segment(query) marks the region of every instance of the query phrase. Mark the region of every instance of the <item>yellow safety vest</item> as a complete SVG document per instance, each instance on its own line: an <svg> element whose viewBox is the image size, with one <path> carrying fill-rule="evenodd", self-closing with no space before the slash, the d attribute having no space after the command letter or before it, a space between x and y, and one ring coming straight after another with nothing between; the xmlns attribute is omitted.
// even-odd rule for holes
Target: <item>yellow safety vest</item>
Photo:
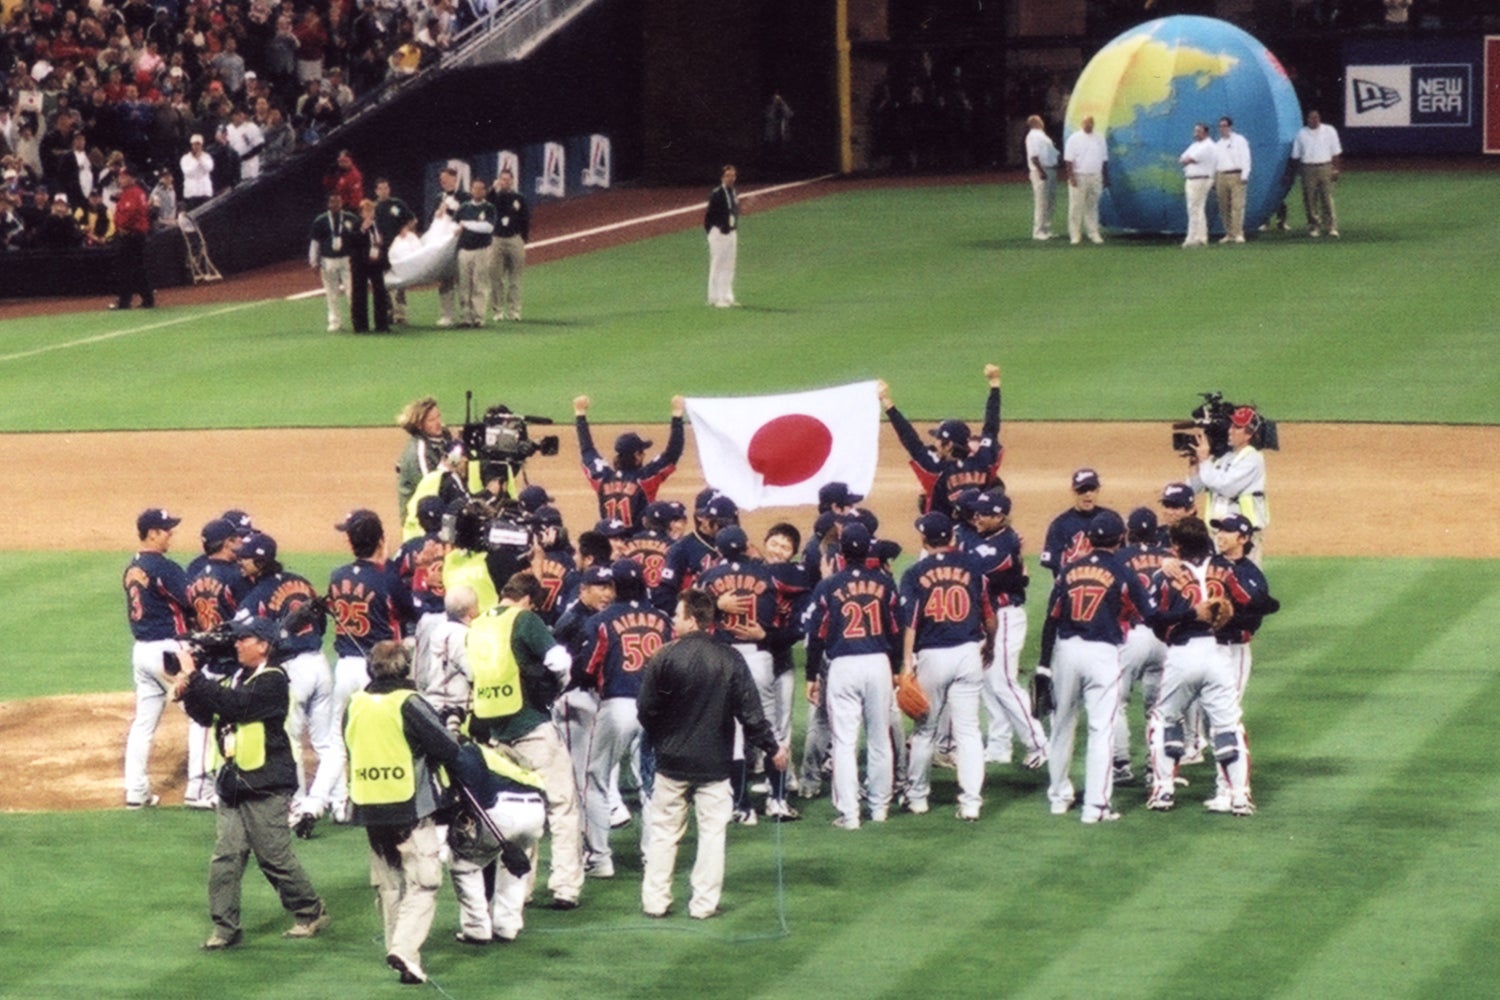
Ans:
<svg viewBox="0 0 1500 1000"><path fill-rule="evenodd" d="M263 720L228 725L219 729L213 747L212 769L216 770L226 762L233 760L241 774L247 774L264 767L266 759L266 732ZM263 671L281 669L267 665L260 668L245 681L247 685ZM232 675L220 682L228 687L232 679Z"/></svg>
<svg viewBox="0 0 1500 1000"><path fill-rule="evenodd" d="M494 773L540 791L544 789L544 779L540 774L522 766L505 754L488 746L480 745L479 748L488 768Z"/></svg>
<svg viewBox="0 0 1500 1000"><path fill-rule="evenodd" d="M444 556L443 583L445 593L452 593L456 586L467 586L474 590L477 598L477 608L484 612L499 603L499 597L487 565L485 552L475 552L454 548Z"/></svg>
<svg viewBox="0 0 1500 1000"><path fill-rule="evenodd" d="M472 622L466 638L466 651L473 679L472 697L474 717L485 719L504 718L516 714L523 706L519 664L513 652L512 639L515 624L522 610L518 605L493 609Z"/></svg>
<svg viewBox="0 0 1500 1000"><path fill-rule="evenodd" d="M425 533L417 517L418 503L427 496L437 496L440 491L441 482L446 470L441 467L426 474L421 478L408 502L403 525L402 542L421 536Z"/></svg>
<svg viewBox="0 0 1500 1000"><path fill-rule="evenodd" d="M378 694L362 691L355 693L349 703L345 734L350 759L349 770L350 799L357 805L363 806L395 804L412 800L416 793L416 768L413 754L405 735L401 712L404 702L416 693L408 688Z"/></svg>

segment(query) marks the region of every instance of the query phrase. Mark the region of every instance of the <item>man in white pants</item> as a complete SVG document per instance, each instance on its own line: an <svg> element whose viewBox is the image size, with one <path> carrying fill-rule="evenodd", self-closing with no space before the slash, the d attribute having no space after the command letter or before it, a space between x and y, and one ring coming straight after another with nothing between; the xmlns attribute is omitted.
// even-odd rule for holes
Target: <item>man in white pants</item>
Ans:
<svg viewBox="0 0 1500 1000"><path fill-rule="evenodd" d="M342 315L350 306L351 273L349 256L351 240L359 227L359 220L344 209L342 199L338 193L329 194L326 212L318 214L312 226L309 247L309 266L320 273L326 299L328 332L336 332L342 329Z"/></svg>
<svg viewBox="0 0 1500 1000"><path fill-rule="evenodd" d="M1085 228L1092 243L1101 244L1103 239L1099 231L1099 202L1103 191L1109 185L1107 144L1104 137L1094 131L1094 118L1090 115L1082 120L1080 131L1074 133L1066 140L1064 152L1069 188L1069 234L1072 245L1079 244Z"/></svg>
<svg viewBox="0 0 1500 1000"><path fill-rule="evenodd" d="M1119 706L1114 725L1112 748L1113 781L1117 785L1133 781L1135 776L1131 766L1130 732L1128 713L1131 691L1137 685L1141 687L1144 714L1148 717L1157 700L1165 654L1165 646L1139 613L1132 608L1121 652L1122 671ZM1152 510L1142 507L1132 511L1127 520L1127 545L1117 553L1117 560L1142 581L1149 581L1171 552L1159 542L1158 519ZM1175 498L1174 488L1183 484L1169 484L1163 495L1164 505L1167 498Z"/></svg>
<svg viewBox="0 0 1500 1000"><path fill-rule="evenodd" d="M737 652L713 641L710 635L716 613L712 598L698 590L687 590L681 597L673 623L678 638L646 661L636 708L645 737L655 750L656 772L647 820L651 829L645 856L641 905L647 917L667 917L672 901L672 880L678 845L686 830L688 801L693 801L698 830L697 854L691 876L690 916L702 920L718 915L723 883L726 835L732 805L728 770L735 723L743 727L746 741L765 750L774 769L785 770L788 748L777 744L770 723L765 719L747 667Z"/></svg>
<svg viewBox="0 0 1500 1000"><path fill-rule="evenodd" d="M872 539L867 528L858 522L845 525L839 540L841 555L847 568L820 581L805 615L808 663L811 698L827 698L832 747L832 802L838 815L833 824L843 830L858 830L861 816L857 760L857 747L861 722L866 734L866 798L871 822L887 821L893 785L893 747L888 737L893 702L892 667L900 658L896 583L884 572L866 567Z"/></svg>
<svg viewBox="0 0 1500 1000"><path fill-rule="evenodd" d="M979 561L952 546L953 524L946 514L930 511L914 523L923 540L923 556L904 573L900 586L900 604L903 630L903 675L914 675L932 709L915 723L908 764L908 810L919 815L928 812L933 739L944 706L950 707L959 792L957 818L971 822L979 819L984 775L984 750L979 725L979 704L984 672L981 645L993 644L994 618L988 613L984 573Z"/></svg>
<svg viewBox="0 0 1500 1000"><path fill-rule="evenodd" d="M710 263L708 285L708 302L712 307L727 308L737 304L733 292L737 250L738 205L734 187L737 177L736 168L731 164L723 167L721 173L721 184L711 192L704 220L704 228L707 235Z"/></svg>
<svg viewBox="0 0 1500 1000"><path fill-rule="evenodd" d="M1188 230L1182 246L1186 248L1202 247L1208 244L1208 227L1206 209L1208 195L1213 185L1216 160L1216 147L1209 138L1207 124L1199 123L1194 126L1194 140L1179 157L1185 176L1185 193L1188 222Z"/></svg>
<svg viewBox="0 0 1500 1000"><path fill-rule="evenodd" d="M1029 130L1025 139L1025 150L1033 196L1033 239L1041 241L1049 240L1053 237L1051 221L1054 209L1057 168L1059 153L1051 138L1045 133L1043 118L1033 114L1026 120Z"/></svg>
<svg viewBox="0 0 1500 1000"><path fill-rule="evenodd" d="M455 937L459 942L477 945L514 941L522 930L528 879L509 871L504 864L496 865L492 893L485 892L485 869L499 857L500 847L484 829L479 816L459 817L459 830L474 830L473 836L448 837L453 849L451 874L460 914L460 928ZM497 747L468 743L459 751L458 778L508 842L525 852L533 867L545 823L544 782L539 774L521 765Z"/></svg>
<svg viewBox="0 0 1500 1000"><path fill-rule="evenodd" d="M1148 808L1159 812L1173 809L1177 765L1185 750L1183 719L1186 706L1195 699L1200 700L1209 726L1215 759L1228 788L1228 813L1247 817L1255 811L1249 796L1249 750L1244 730L1239 697L1229 660L1221 655L1211 626L1200 616L1177 621L1166 632L1167 653L1159 698L1147 725L1153 778ZM1179 559L1170 570L1164 568L1153 583L1163 595L1163 610L1170 615L1210 597L1226 597L1239 609L1251 603L1228 561L1214 555L1207 527L1200 519L1190 516L1171 529L1171 541Z"/></svg>
<svg viewBox="0 0 1500 1000"><path fill-rule="evenodd" d="M1113 779L1111 764L1112 729L1118 708L1121 675L1122 607L1128 599L1151 624L1167 623L1136 575L1121 565L1114 555L1123 540L1125 524L1116 512L1104 510L1094 518L1087 532L1092 551L1061 568L1050 597L1036 681L1037 709L1040 714L1056 699L1049 756L1050 780L1048 795L1053 815L1064 815L1073 807L1075 791L1069 774L1079 709L1086 711L1088 726L1084 798L1080 818L1086 825L1120 819L1111 806ZM1173 622L1207 614L1200 605L1179 612Z"/></svg>

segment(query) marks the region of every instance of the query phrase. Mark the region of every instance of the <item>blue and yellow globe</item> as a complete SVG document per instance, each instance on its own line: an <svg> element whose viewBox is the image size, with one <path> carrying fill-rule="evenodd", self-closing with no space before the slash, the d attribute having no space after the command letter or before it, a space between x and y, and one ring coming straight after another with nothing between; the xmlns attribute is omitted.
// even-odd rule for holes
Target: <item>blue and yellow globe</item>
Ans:
<svg viewBox="0 0 1500 1000"><path fill-rule="evenodd" d="M1075 85L1065 116L1065 136L1073 134L1090 115L1108 143L1110 185L1100 203L1101 222L1110 228L1141 232L1184 233L1187 228L1183 175L1178 157L1193 140L1193 124L1204 121L1217 139L1216 120L1227 115L1251 146L1252 166L1246 199L1245 228L1250 232L1264 223L1284 198L1291 183L1284 177L1290 149L1302 118L1299 101L1282 65L1264 45L1240 28L1218 19L1185 15L1157 19L1128 30L1111 41L1090 60ZM1210 229L1222 232L1214 198L1209 198Z"/></svg>

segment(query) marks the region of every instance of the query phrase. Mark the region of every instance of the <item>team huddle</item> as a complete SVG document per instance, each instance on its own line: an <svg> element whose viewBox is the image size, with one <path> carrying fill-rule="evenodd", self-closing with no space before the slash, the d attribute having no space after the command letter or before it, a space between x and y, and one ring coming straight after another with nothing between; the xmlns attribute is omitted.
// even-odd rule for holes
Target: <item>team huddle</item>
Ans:
<svg viewBox="0 0 1500 1000"><path fill-rule="evenodd" d="M314 937L330 919L291 848L325 819L366 826L388 962L404 982L424 982L420 951L433 921L446 857L460 908L459 941L480 946L521 933L541 836L550 836L548 885L553 909L578 907L586 879L616 877L616 830L634 819L619 786L639 786L643 913L663 918L672 908L672 870L692 802L699 835L688 914L703 919L719 913L727 825L799 820L797 804L829 791L840 830L932 809L934 763L956 767L958 820L980 819L986 762L1011 762L1018 742L1024 769L1048 768L1047 797L1054 815L1078 808L1083 823L1117 820L1113 786L1134 780L1127 705L1141 689L1148 808L1168 811L1185 783L1178 767L1212 756L1218 782L1208 810L1250 816L1249 750L1240 708L1255 630L1278 606L1250 553L1255 529L1240 513L1200 520L1193 486L1177 482L1126 518L1098 504L1099 475L1083 468L1071 478L1075 504L1050 526L1040 561L1055 577L1044 607L1040 661L1029 691L1019 679L1030 583L1001 470L1000 369L990 364L982 428L947 419L923 439L879 383L881 402L922 488L916 560L897 578L892 569L902 550L844 482L824 483L810 533L784 521L752 540L732 499L707 487L689 505L660 497L683 450L683 401L676 397L665 451L631 431L617 436L610 461L593 444L586 396L573 401L583 472L598 501L599 521L573 539L545 487L478 472L431 399L418 400L399 418L413 439L399 466L402 539L398 547L376 511L358 509L339 522L353 557L320 588L280 564L275 539L237 509L203 526L203 554L184 570L166 557L178 519L155 507L137 520L142 546L124 576L138 699L124 775L128 808L156 805L146 771L152 733L170 694L193 718L186 804L219 811L210 893L213 951L239 943L239 883L251 851L296 920L287 937ZM796 648L804 645L808 718L799 767L791 767ZM1080 708L1089 727L1081 798L1070 777ZM331 670L321 649L331 621L337 661ZM304 741L317 753L317 768L302 768ZM496 528L526 527L519 546Z"/></svg>

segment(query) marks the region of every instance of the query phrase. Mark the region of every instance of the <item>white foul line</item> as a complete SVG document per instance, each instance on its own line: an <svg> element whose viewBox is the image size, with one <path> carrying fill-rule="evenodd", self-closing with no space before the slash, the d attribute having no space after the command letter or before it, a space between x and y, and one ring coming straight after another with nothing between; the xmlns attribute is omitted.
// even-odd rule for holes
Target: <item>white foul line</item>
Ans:
<svg viewBox="0 0 1500 1000"><path fill-rule="evenodd" d="M700 211L701 203L691 205L625 220L526 244L529 249L537 249L584 239L601 234ZM839 175L830 173L816 177L781 184L748 192L739 196L740 200L746 200L763 195L784 191L828 180ZM287 302L317 297L324 294L322 287L287 296Z"/></svg>
<svg viewBox="0 0 1500 1000"><path fill-rule="evenodd" d="M205 313L183 316L143 326L116 330L75 340L8 354L0 355L0 362L22 359L55 351L102 342L137 333L156 330L184 323L203 320L236 311L251 308L272 300L264 300L260 302L240 303L224 307Z"/></svg>

